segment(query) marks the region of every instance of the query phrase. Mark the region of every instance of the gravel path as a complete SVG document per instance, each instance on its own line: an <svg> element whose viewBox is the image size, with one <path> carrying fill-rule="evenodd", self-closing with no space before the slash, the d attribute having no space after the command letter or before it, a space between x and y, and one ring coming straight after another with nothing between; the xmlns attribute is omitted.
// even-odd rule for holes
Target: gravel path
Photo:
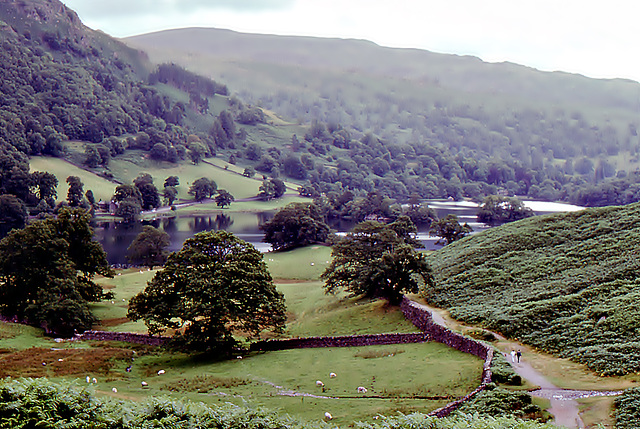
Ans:
<svg viewBox="0 0 640 429"><path fill-rule="evenodd" d="M584 429L585 425L580 416L578 404L576 399L598 396L613 396L620 395L622 391L589 391L563 389L556 386L549 381L540 373L527 363L525 358L519 362L511 362L510 356L505 356L507 360L521 377L536 385L540 386L540 388L529 393L533 396L544 398L550 400L550 408L546 410L554 416L553 424L570 429ZM432 314L434 322L443 326L447 327L446 319L438 309L429 306L425 306ZM505 340L503 337L496 333L493 333L498 339ZM519 346L514 342L514 347Z"/></svg>

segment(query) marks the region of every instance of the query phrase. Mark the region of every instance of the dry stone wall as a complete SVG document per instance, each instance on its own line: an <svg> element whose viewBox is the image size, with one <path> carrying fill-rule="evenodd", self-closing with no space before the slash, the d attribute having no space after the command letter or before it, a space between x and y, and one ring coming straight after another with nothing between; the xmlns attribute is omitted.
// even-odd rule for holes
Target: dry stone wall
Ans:
<svg viewBox="0 0 640 429"><path fill-rule="evenodd" d="M486 388L486 386L491 380L491 364L493 357L493 348L479 341L464 336L434 322L430 311L424 306L411 300L405 296L401 304L401 309L406 318L427 335L434 341L442 343L457 350L474 355L484 360L481 383L475 390L464 397L452 402L441 408L434 411L428 414L440 417L445 417L460 406L463 402L467 401Z"/></svg>
<svg viewBox="0 0 640 429"><path fill-rule="evenodd" d="M171 339L168 337L158 336L154 336L146 334L101 331L89 330L90 331L85 331L81 334L76 334L75 338L79 340L113 341L120 341L130 343L150 345L158 346L166 343Z"/></svg>
<svg viewBox="0 0 640 429"><path fill-rule="evenodd" d="M428 342L430 339L426 333L391 333L389 334L373 334L342 336L318 337L311 337L284 339L276 339L257 342L251 345L250 350L255 351L267 351L302 348L339 347L351 347L379 345Z"/></svg>
<svg viewBox="0 0 640 429"><path fill-rule="evenodd" d="M400 333L321 337L312 337L268 340L252 343L250 350L255 351L267 351L302 348L339 347L349 347L377 345L417 343L429 341L439 342L460 351L474 355L484 360L481 383L475 390L464 397L452 402L441 408L428 413L438 417L445 417L460 406L464 402L470 399L483 390L491 380L491 364L493 356L493 348L479 341L464 336L434 322L431 313L428 308L411 300L405 296L401 304L401 309L405 317L419 329L422 333ZM86 340L111 341L120 341L132 343L152 345L163 345L169 341L170 337L155 336L133 333L97 331L86 331L82 334L75 335L77 339Z"/></svg>

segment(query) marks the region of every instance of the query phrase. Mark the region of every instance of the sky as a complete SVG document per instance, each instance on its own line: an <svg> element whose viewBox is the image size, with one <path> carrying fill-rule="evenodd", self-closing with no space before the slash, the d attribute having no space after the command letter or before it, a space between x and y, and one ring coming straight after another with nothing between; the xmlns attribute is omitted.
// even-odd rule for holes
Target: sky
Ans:
<svg viewBox="0 0 640 429"><path fill-rule="evenodd" d="M123 37L171 28L198 27L212 27L252 33L366 39L383 46L424 49L435 52L463 55L473 55L489 62L509 61L547 71L559 70L597 78L624 78L640 81L640 59L637 44L640 39L640 3L632 0L437 0L62 0L67 6L76 11L86 25L116 37Z"/></svg>

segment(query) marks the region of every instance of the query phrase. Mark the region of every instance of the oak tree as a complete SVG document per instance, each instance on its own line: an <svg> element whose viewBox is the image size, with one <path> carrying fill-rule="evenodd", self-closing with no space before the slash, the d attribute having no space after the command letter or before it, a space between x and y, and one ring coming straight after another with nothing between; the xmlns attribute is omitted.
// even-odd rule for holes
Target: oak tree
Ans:
<svg viewBox="0 0 640 429"><path fill-rule="evenodd" d="M114 276L100 243L93 241L93 231L89 224L91 215L81 209L62 208L57 217L33 221L25 229L11 231L0 243L0 313L4 317L44 328L46 332L58 335L70 336L76 331L88 330L96 320L88 304L106 298L103 288L92 280L95 275Z"/></svg>
<svg viewBox="0 0 640 429"><path fill-rule="evenodd" d="M416 251L405 237L406 227L406 220L402 219L402 226L393 224L388 225L375 221L361 222L343 239L334 246L332 253L333 260L321 276L325 283L326 293L335 293L341 290L349 292L351 296L382 297L388 299L390 303L397 304L401 301L403 293L417 293L421 287L430 286L433 281L431 271L424 254Z"/></svg>
<svg viewBox="0 0 640 429"><path fill-rule="evenodd" d="M142 292L132 298L129 305L128 317L133 320L143 319L151 334L163 333L168 329L175 330L174 341L188 348L205 351L224 351L238 344L233 333L242 333L252 338L258 336L263 330L281 331L285 322L284 296L276 290L261 253L252 245L225 231L206 231L186 240L181 250L170 255L163 269L158 271Z"/></svg>
<svg viewBox="0 0 640 429"><path fill-rule="evenodd" d="M140 233L135 238L131 244L127 249L127 259L134 264L138 264L152 268L157 265L163 265L168 255L168 251L166 250L170 243L170 239L169 234L161 230L150 225L146 225Z"/></svg>
<svg viewBox="0 0 640 429"><path fill-rule="evenodd" d="M305 246L314 243L321 243L327 240L330 230L329 226L325 223L321 213L315 204L301 203L291 203L279 210L272 219L261 225L260 227L265 233L263 241L271 244L274 250L282 250Z"/></svg>

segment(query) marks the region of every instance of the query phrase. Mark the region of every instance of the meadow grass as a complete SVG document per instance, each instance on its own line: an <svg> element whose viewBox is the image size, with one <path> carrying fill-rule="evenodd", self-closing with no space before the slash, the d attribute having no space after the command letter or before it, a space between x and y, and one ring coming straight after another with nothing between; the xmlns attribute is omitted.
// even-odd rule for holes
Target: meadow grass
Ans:
<svg viewBox="0 0 640 429"><path fill-rule="evenodd" d="M144 354L134 361L132 371L127 373L124 368L127 362L120 363L98 386L103 393L111 395L111 387L118 388L117 397L137 397L164 394L210 403L221 401L239 404L260 405L306 419L321 419L325 411L329 411L334 417L337 424L366 419L378 413L389 414L416 411L427 412L469 392L479 383L481 360L436 343L401 345L340 348L286 350L264 353L253 353L243 358L216 362L190 357L180 353ZM384 349L402 349L401 353L387 354L380 358L364 359L361 354ZM368 389L365 394L356 392L359 385ZM324 388L316 386L316 380L323 380ZM144 390L141 386L143 380L150 386ZM156 374L161 369L167 371L162 376ZM337 377L329 378L331 372L337 373Z"/></svg>
<svg viewBox="0 0 640 429"><path fill-rule="evenodd" d="M45 376L54 380L74 380L80 385L86 385L85 377L96 378L98 382L92 385L98 395L121 399L139 400L146 397L163 395L209 403L228 402L240 405L262 406L305 419L322 420L325 411L331 412L337 425L347 425L356 420L368 420L377 414L394 415L398 413L427 412L471 391L479 384L482 364L480 359L436 343L407 344L361 347L286 350L271 352L252 352L239 359L220 360L210 356L168 351L158 348L113 342L56 342L43 336L34 328L0 323L0 345L6 352L0 364L0 373L6 376ZM403 317L398 307L388 306L384 301L349 298L344 294L326 295L318 276L330 257L330 249L321 245L286 252L265 254L265 260L277 279L277 287L285 296L288 314L286 336L339 335L392 332L415 332L416 328ZM132 323L126 320L127 303L131 297L143 289L156 270L118 269L115 278L98 278L98 283L115 294L114 300L92 304L93 311L101 320L98 329L134 332L146 332L143 322ZM356 392L359 385L368 389L366 394ZM316 385L316 379L325 382L324 390ZM148 383L148 387L142 388L141 381ZM329 378L331 371L339 375ZM124 370L131 365L131 372ZM164 374L156 374L163 368Z"/></svg>
<svg viewBox="0 0 640 429"><path fill-rule="evenodd" d="M86 170L80 168L64 159L38 156L30 157L30 165L31 171L45 171L55 175L59 182L57 188L57 201L62 201L66 199L68 188L66 181L67 176L76 176L80 178L84 185L84 191L92 190L96 201L101 199L107 201L111 199L116 188L117 184Z"/></svg>

